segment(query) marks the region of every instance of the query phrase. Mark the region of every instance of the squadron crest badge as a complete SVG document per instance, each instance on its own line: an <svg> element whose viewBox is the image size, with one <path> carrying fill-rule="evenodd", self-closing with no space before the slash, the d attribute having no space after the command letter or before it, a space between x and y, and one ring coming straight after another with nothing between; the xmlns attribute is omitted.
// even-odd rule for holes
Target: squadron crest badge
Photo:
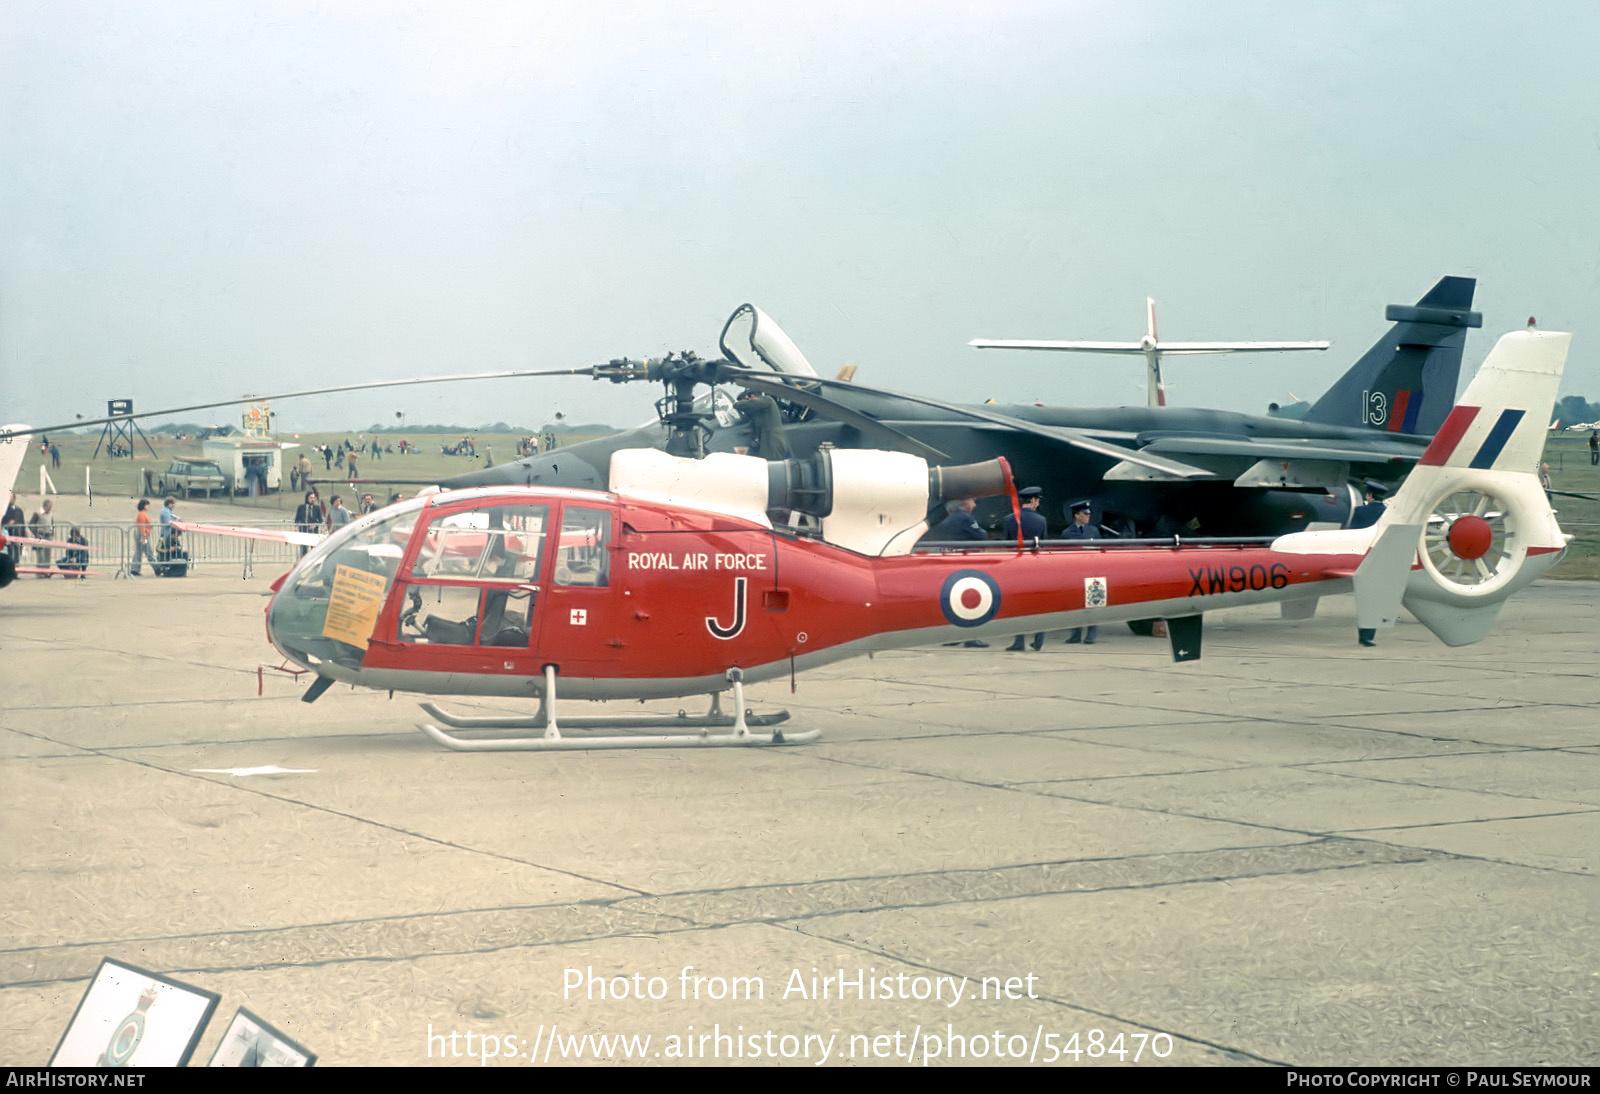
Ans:
<svg viewBox="0 0 1600 1094"><path fill-rule="evenodd" d="M1105 577L1093 577L1084 579L1085 597L1085 608L1099 608L1107 605L1107 583Z"/></svg>

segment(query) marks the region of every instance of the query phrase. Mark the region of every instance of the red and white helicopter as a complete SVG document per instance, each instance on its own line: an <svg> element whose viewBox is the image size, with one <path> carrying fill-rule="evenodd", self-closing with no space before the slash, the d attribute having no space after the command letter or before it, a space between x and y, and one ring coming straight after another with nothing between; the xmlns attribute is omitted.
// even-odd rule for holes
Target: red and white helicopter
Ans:
<svg viewBox="0 0 1600 1094"><path fill-rule="evenodd" d="M643 449L616 454L609 492L501 486L424 495L366 515L323 539L275 586L265 619L271 644L317 678L304 697L311 702L336 681L383 690L539 699L536 716L510 720L458 717L423 704L448 729L498 732L465 737L429 723L420 727L439 743L460 750L705 746L798 743L818 733L751 732L788 716L747 714L742 686L872 651L1164 616L1178 661L1199 657L1202 615L1211 609L1275 601L1304 606L1323 595L1354 591L1361 639L1393 624L1402 605L1448 645L1472 643L1486 635L1504 599L1553 566L1567 541L1534 474L1571 337L1532 329L1503 336L1378 523L1371 528L1295 533L1266 542L1016 542L913 551L937 502L1016 490L1004 461L937 469L906 453L828 449L807 460L770 461L724 453L693 461ZM707 715L558 718L557 699L658 699L697 694L713 699ZM560 730L581 727L692 729L699 732L573 739ZM719 704L732 691L732 713Z"/></svg>

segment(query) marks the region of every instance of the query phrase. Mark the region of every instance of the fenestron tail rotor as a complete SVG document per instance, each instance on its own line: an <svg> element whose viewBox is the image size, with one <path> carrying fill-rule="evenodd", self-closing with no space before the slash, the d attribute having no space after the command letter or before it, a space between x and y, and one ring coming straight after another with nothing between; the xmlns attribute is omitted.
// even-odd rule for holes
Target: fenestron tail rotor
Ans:
<svg viewBox="0 0 1600 1094"><path fill-rule="evenodd" d="M1490 493L1474 489L1462 489L1444 496L1434 506L1423 535L1422 563L1442 585L1464 592L1476 592L1493 582L1508 579L1517 566L1519 550L1516 523L1506 502Z"/></svg>

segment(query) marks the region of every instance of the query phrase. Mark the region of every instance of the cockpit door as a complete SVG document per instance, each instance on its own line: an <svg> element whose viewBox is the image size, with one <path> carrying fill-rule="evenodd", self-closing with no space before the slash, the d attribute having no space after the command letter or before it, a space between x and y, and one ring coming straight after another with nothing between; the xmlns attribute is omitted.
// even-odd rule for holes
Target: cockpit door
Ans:
<svg viewBox="0 0 1600 1094"><path fill-rule="evenodd" d="M563 507L537 643L542 664L555 664L565 675L581 675L585 667L614 662L621 644L616 631L619 608L613 568L616 515L612 508L569 502Z"/></svg>
<svg viewBox="0 0 1600 1094"><path fill-rule="evenodd" d="M536 675L540 670L534 649L539 633L553 507L546 504L491 503L436 515L407 556L409 561L398 581L397 604L378 625L393 667L419 667L431 671Z"/></svg>

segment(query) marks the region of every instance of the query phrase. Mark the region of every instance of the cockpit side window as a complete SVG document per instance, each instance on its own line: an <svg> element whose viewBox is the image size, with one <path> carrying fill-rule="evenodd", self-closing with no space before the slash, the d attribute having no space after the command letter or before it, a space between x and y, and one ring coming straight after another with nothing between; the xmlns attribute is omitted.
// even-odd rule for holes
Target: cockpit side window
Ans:
<svg viewBox="0 0 1600 1094"><path fill-rule="evenodd" d="M328 536L301 561L269 608L269 629L275 643L293 658L321 658L352 667L360 665L375 625L416 525L420 503L413 502L373 513Z"/></svg>
<svg viewBox="0 0 1600 1094"><path fill-rule="evenodd" d="M568 505L564 514L555 570L555 583L559 586L577 586L606 587L609 581L611 515L609 511Z"/></svg>
<svg viewBox="0 0 1600 1094"><path fill-rule="evenodd" d="M440 517L430 524L409 576L424 579L458 579L522 584L537 581L549 517L548 505L493 505Z"/></svg>
<svg viewBox="0 0 1600 1094"><path fill-rule="evenodd" d="M530 641L537 590L531 587L480 587L445 584L409 584L402 592L404 602L396 637L401 643L466 646L526 647Z"/></svg>

